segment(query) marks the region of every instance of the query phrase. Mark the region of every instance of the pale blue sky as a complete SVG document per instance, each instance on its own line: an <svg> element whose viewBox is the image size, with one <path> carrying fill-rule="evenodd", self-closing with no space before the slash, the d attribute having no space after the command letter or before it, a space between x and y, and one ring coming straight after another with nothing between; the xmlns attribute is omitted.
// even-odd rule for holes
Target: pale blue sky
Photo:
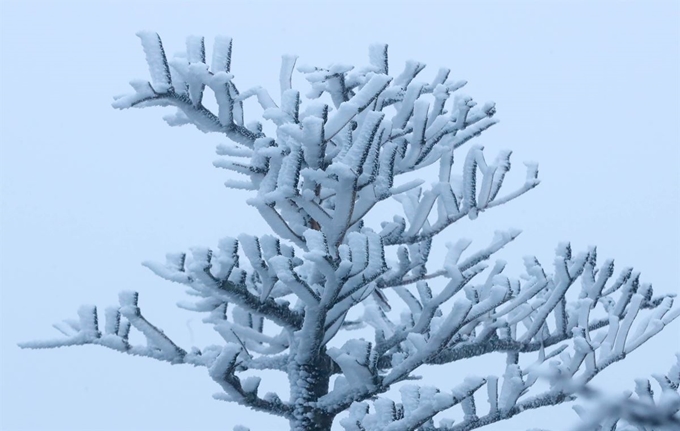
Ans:
<svg viewBox="0 0 680 431"><path fill-rule="evenodd" d="M224 430L242 422L254 431L276 429L287 424L211 398L219 389L202 369L163 364L91 346L43 351L20 351L18 341L57 336L50 324L75 316L78 306L86 302L103 307L116 303L118 290L138 289L143 312L184 347L207 342L197 315L179 310L173 304L184 296L180 287L157 279L139 263L196 245L213 245L223 236L266 232L266 226L245 203L246 194L223 188L225 172L212 168L214 146L224 139L189 128L170 128L161 120L163 108L117 112L109 106L113 95L128 92L128 80L148 77L136 30L159 31L169 54L182 50L185 36L225 34L234 37L232 68L240 89L262 84L276 95L280 54L300 54L299 64L367 63L367 46L373 42L390 43L391 70L399 71L407 58L427 63L426 77L442 66L451 67L453 77L470 81L465 91L480 102L495 100L501 122L477 140L493 155L501 148L513 148L516 173L521 179L521 160L538 160L542 184L523 198L448 230L442 242L466 235L486 241L495 229L518 227L525 231L501 256L517 266L525 254L536 254L548 267L557 242L571 240L576 251L598 244L600 259L615 258L618 267L635 266L659 293L680 291L680 162L679 10L677 2L473 2L454 5L449 2L234 2L41 2L4 0L1 4L1 135L0 316L1 320L0 429L5 430ZM632 379L667 370L680 346L680 324L676 324L595 381L611 390L634 388ZM568 407L529 413L498 429L564 428L576 418ZM453 387L463 371L450 372ZM253 120L260 112L253 108L245 114ZM280 376L268 388L287 384ZM502 369L488 369L478 374L501 373Z"/></svg>

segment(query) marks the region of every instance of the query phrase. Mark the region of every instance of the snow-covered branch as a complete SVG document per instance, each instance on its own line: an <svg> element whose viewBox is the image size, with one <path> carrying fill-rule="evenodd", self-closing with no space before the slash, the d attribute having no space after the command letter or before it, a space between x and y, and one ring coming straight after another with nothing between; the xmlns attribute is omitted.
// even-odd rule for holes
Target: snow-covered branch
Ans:
<svg viewBox="0 0 680 431"><path fill-rule="evenodd" d="M656 397L649 379L635 379L635 398L632 392L628 391L618 396L607 395L589 386L584 386L579 389L579 393L586 399L591 401L591 407L573 406L575 410L583 421L574 431L607 430L649 429L665 431L680 429L680 352L676 357L676 362L666 375L653 375L661 394Z"/></svg>
<svg viewBox="0 0 680 431"><path fill-rule="evenodd" d="M257 410L288 418L292 415L292 410L291 406L281 401L276 395L267 393L264 399L257 396L260 378L253 376L247 378L242 381L235 375L238 365L239 357L243 352L240 346L233 344L227 344L215 359L209 369L209 376L222 387L224 392L213 395L217 399L235 402Z"/></svg>
<svg viewBox="0 0 680 431"><path fill-rule="evenodd" d="M64 334L65 338L59 339L21 343L19 347L35 349L60 347L74 345L95 344L100 345L129 354L140 356L145 356L172 363L191 363L195 365L201 365L203 361L194 354L189 354L174 343L160 330L143 317L137 304L138 293L129 291L119 294L120 306L107 308L105 315L105 329L103 333L99 330L97 308L92 306L83 306L78 310L79 321L67 320L54 327ZM132 346L129 341L129 334L131 327L141 332L146 337L147 346Z"/></svg>

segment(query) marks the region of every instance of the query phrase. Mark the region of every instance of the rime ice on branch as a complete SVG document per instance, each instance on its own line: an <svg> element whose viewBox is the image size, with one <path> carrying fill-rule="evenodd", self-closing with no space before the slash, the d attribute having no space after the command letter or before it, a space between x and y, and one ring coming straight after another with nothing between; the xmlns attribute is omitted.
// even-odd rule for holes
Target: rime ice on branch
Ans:
<svg viewBox="0 0 680 431"><path fill-rule="evenodd" d="M647 429L663 431L671 431L680 429L680 352L676 356L676 362L666 375L653 374L653 377L660 392L655 393L648 379L635 379L635 396L629 391L619 396L607 396L592 388L585 387L578 392L590 401L591 406L586 407L579 405L572 406L582 419L582 423L574 431L607 430L615 429L622 430L643 430Z"/></svg>
<svg viewBox="0 0 680 431"><path fill-rule="evenodd" d="M466 83L450 78L450 70L441 68L431 81L418 80L425 65L411 60L396 77L390 76L387 45L371 45L368 65L359 69L337 63L328 67L297 67L312 87L304 97L291 84L297 57L283 56L278 103L261 87L238 91L231 69L232 39L219 37L213 45L212 64L208 67L203 37L188 37L186 53L168 60L158 34L139 32L152 81L131 81L134 93L116 98L114 108L173 106L178 111L164 119L172 126L192 124L202 131L220 133L232 142L218 145L215 165L242 176L225 182L228 187L254 191L248 203L257 209L274 234L221 239L216 249L194 248L189 253L169 254L165 263L145 262L146 267L162 278L185 285L197 302L178 304L183 308L206 314L205 320L224 340L222 345L184 350L142 316L135 291L120 294L120 306L106 309L104 331L100 331L96 307L81 307L78 320L57 326L66 338L23 344L31 349L96 343L125 353L205 367L222 390L215 397L289 419L293 431L328 430L339 412L350 412L340 423L347 430L469 430L514 416L522 411L575 399L576 392L556 383L541 393L531 389L545 369L585 384L604 368L633 351L679 315L670 297L653 297L651 286L639 282L639 274L627 268L615 279L612 260L598 266L594 248L573 257L569 244L559 245L552 274L533 257L525 258L526 274L516 280L504 274L505 262L491 262L493 255L519 235L519 231L497 232L489 245L470 250L470 240L454 240L441 267L435 271L429 255L433 239L452 224L517 198L538 184L536 164L527 164L525 184L514 190L502 191L512 152L503 150L489 163L480 145L472 145L455 166L454 159L463 145L496 123L494 103L479 105L457 91ZM464 379L451 389L405 384L423 364L440 365L495 352L507 354L505 371ZM265 369L287 372L291 388L288 396L259 392L259 377L238 378L243 371ZM389 197L400 202L404 212L382 222L379 230L364 223L365 216ZM254 96L262 109L262 119L276 126L276 135L266 136L261 122L246 122L243 101ZM338 332L362 327L364 321L374 329L373 340L352 339L343 345L332 342ZM439 169L436 182L404 181L402 175L433 165ZM443 420L436 428L432 417L457 406L464 412L462 421ZM147 338L147 346L131 345L128 333L134 327ZM214 113L201 102L206 91L213 91L218 109ZM400 403L380 396L399 383ZM524 367L518 358L532 353L536 362ZM474 395L485 391L488 404L477 405ZM364 311L361 321L349 320L349 314ZM580 293L572 298L566 293L580 289Z"/></svg>

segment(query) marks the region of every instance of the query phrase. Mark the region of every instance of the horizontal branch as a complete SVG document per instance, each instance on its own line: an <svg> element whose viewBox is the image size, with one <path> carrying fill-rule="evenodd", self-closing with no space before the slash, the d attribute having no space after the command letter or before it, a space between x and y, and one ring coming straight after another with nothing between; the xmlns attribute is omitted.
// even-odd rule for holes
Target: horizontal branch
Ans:
<svg viewBox="0 0 680 431"><path fill-rule="evenodd" d="M464 359L475 357L490 353L498 352L502 353L507 352L527 353L538 351L542 348L550 347L560 342L573 338L573 334L561 334L551 336L546 338L541 342L537 341L531 342L520 342L515 340L505 339L500 339L484 340L483 342L471 343L466 342L457 344L442 351L428 360L425 364L434 365L440 365L449 363ZM378 368L383 369L388 369L392 367L392 359L389 355L384 355L378 359ZM601 319L589 325L588 329L592 331L609 325L609 319Z"/></svg>
<svg viewBox="0 0 680 431"><path fill-rule="evenodd" d="M551 406L560 404L566 401L573 401L577 397L565 394L561 392L548 392L540 396L519 403L507 411L502 413L499 411L480 417L464 420L463 422L452 427L444 427L436 428L437 431L467 431L482 427L502 420L506 420L524 411L538 408L546 406Z"/></svg>
<svg viewBox="0 0 680 431"><path fill-rule="evenodd" d="M252 147L256 139L264 135L254 133L246 128L233 123L227 124L222 124L217 116L212 112L201 104L194 105L188 96L176 92L172 89L162 93L156 92L149 83L148 88L147 95L143 97L135 97L140 95L139 91L133 96L125 96L118 99L113 103L113 107L119 109L124 109L130 107L163 106L171 105L178 108L201 130L205 132L213 132L224 133L227 137L235 142Z"/></svg>
<svg viewBox="0 0 680 431"><path fill-rule="evenodd" d="M228 296L232 297L234 302L255 314L263 316L284 327L292 328L298 330L302 327L303 317L300 313L292 310L284 305L276 303L274 299L270 297L263 301L243 288L235 285L227 280L225 280L219 286L222 291L226 292Z"/></svg>

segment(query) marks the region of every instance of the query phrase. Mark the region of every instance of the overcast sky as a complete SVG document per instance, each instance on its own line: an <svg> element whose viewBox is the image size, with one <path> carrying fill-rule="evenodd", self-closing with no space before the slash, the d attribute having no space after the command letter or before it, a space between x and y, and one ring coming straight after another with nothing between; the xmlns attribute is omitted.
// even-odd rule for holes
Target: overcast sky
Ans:
<svg viewBox="0 0 680 431"><path fill-rule="evenodd" d="M397 73L408 58L429 64L422 76L432 77L440 66L451 67L453 77L470 81L464 91L480 102L495 100L501 122L478 139L492 158L499 149L512 148L516 179L523 179L521 160L539 161L542 185L522 198L446 231L446 242L464 236L487 242L495 229L517 227L525 231L501 256L519 268L522 256L533 253L549 268L557 242L571 240L576 252L597 244L600 258L616 258L617 269L633 265L659 293L680 291L680 162L679 2L472 2L454 6L452 2L259 2L88 2L6 1L1 1L1 207L0 246L1 323L0 426L1 430L228 430L241 423L255 430L286 429L286 423L210 397L220 390L203 369L169 365L92 346L42 351L21 351L17 342L58 336L51 324L75 316L80 304L115 305L119 290L138 290L143 313L185 348L217 341L201 332L200 316L177 309L174 304L184 297L181 287L158 279L139 263L196 245L214 246L223 236L267 233L267 227L244 201L248 194L223 188L226 173L212 167L214 146L225 139L190 128L169 128L160 118L170 111L159 108L118 112L111 107L112 96L130 91L127 81L148 76L136 30L154 30L164 38L166 53L181 51L187 35L228 35L234 38L232 69L240 89L262 84L276 95L281 53L299 54L299 64L326 65L333 62L367 65L367 46L376 41L390 44L391 70ZM680 344L680 326L677 321L656 338L594 381L612 392L634 388L634 378L667 371ZM577 417L568 407L525 413L510 424L492 429L564 428ZM267 375L262 387L287 390L285 377ZM462 379L461 371L435 371L451 378L442 388L449 389ZM503 373L500 368L477 370L480 375ZM261 111L252 108L245 116L255 120ZM435 253L433 265L444 257Z"/></svg>

